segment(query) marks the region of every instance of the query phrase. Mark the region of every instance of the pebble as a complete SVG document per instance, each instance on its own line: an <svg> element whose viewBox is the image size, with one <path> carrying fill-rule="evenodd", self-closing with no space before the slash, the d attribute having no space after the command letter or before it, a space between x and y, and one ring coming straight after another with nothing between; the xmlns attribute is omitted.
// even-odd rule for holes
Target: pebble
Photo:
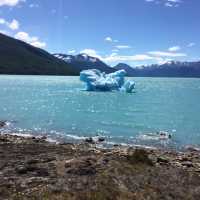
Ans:
<svg viewBox="0 0 200 200"><path fill-rule="evenodd" d="M15 169L18 174L26 174L28 170L27 169L25 166L17 166L19 167L15 167L17 168Z"/></svg>
<svg viewBox="0 0 200 200"><path fill-rule="evenodd" d="M157 160L158 163L169 163L169 162L168 158L162 157L158 157Z"/></svg>
<svg viewBox="0 0 200 200"><path fill-rule="evenodd" d="M181 165L188 167L193 167L193 163L190 161L185 161L181 163L183 164Z"/></svg>

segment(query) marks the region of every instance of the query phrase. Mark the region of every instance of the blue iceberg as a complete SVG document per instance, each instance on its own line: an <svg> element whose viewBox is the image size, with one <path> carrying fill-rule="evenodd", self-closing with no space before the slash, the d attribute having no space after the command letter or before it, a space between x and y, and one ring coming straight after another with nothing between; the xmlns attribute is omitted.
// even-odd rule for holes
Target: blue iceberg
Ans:
<svg viewBox="0 0 200 200"><path fill-rule="evenodd" d="M126 70L120 70L113 73L107 74L96 69L91 69L89 70L84 70L80 72L80 80L85 83L86 83L86 90L89 91L111 91L115 90L120 91L126 91L127 93L131 93L135 87L135 82L133 81L127 80L125 81Z"/></svg>

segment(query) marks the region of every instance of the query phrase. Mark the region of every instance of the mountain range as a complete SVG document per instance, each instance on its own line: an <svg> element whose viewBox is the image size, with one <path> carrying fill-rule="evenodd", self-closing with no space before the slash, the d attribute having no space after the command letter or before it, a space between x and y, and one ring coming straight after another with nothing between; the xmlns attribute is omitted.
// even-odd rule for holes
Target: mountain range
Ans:
<svg viewBox="0 0 200 200"><path fill-rule="evenodd" d="M102 61L98 58L93 57L86 54L70 55L58 53L54 54L51 54L44 50L30 45L24 42L0 33L0 74L33 75L79 75L80 71L87 69L98 69L101 71L108 73L123 69L127 71L127 76L158 77L200 77L200 62L178 62L173 61L160 65L156 64L152 65L137 67L132 67L124 63L120 63L114 67L111 67Z"/></svg>
<svg viewBox="0 0 200 200"><path fill-rule="evenodd" d="M116 70L125 69L128 74L128 76L145 77L200 77L200 61L196 62L185 62L171 61L164 64L158 65L160 64L155 64L146 66L142 66L133 68L126 64L121 63L114 67Z"/></svg>

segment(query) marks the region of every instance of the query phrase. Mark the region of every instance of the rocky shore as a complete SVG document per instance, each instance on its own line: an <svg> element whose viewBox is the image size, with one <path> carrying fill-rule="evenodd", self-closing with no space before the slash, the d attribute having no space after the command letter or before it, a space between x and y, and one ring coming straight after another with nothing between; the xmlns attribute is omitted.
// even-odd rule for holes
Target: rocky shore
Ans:
<svg viewBox="0 0 200 200"><path fill-rule="evenodd" d="M12 135L0 134L0 200L71 200L149 200L166 199L185 200L200 199L200 152L196 149L190 148L184 153L151 149L133 148L128 148L116 146L111 149L98 149L95 144L91 144L89 140L80 144L72 144L68 143L58 144L46 142L46 138L40 138L32 137L26 138Z"/></svg>

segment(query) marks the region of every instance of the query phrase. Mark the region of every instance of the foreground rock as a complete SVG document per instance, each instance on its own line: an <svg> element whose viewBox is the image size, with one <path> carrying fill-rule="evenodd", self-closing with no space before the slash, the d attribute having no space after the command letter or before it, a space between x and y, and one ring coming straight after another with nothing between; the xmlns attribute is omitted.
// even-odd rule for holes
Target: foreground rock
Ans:
<svg viewBox="0 0 200 200"><path fill-rule="evenodd" d="M117 147L106 150L95 148L93 144L84 143L76 145L72 144L55 144L46 142L44 138L25 138L14 136L4 135L0 135L0 199L28 200L32 199L65 200L134 200L143 200L172 199L176 200L193 199L200 199L200 157L198 151L188 151L183 153L171 152L166 152L158 150L151 150Z"/></svg>

